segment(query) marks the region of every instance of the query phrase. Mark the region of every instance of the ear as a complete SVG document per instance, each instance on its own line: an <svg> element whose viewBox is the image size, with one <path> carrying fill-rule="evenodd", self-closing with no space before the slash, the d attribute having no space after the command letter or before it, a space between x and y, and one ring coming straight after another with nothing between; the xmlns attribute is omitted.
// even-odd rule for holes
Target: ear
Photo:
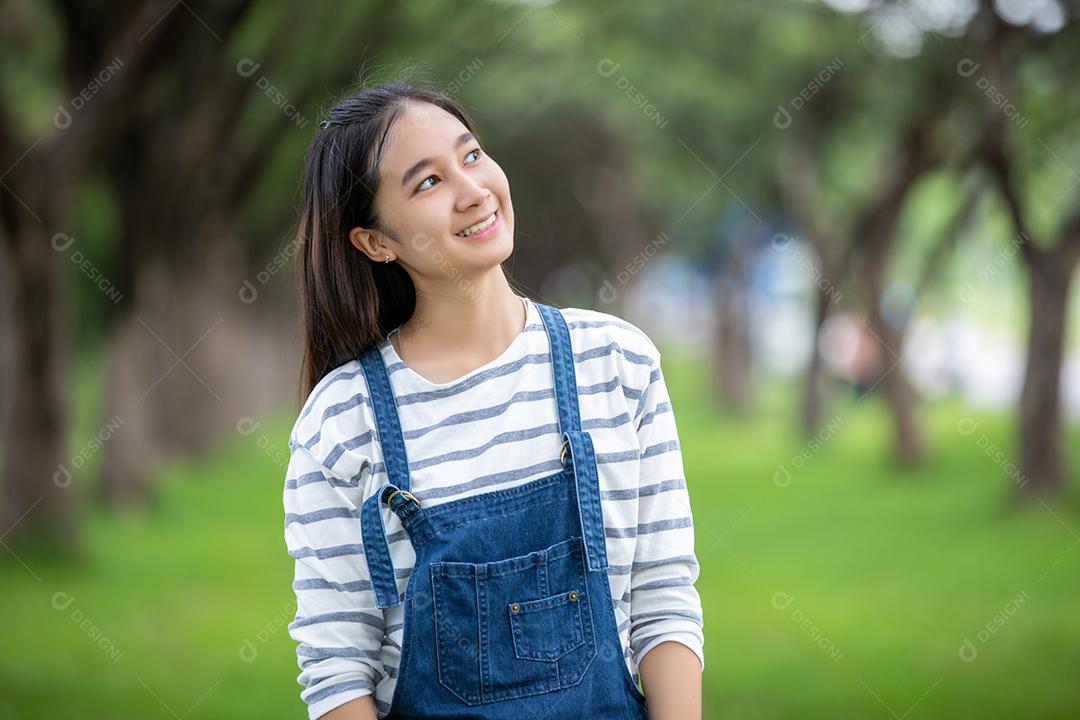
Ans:
<svg viewBox="0 0 1080 720"><path fill-rule="evenodd" d="M388 255L391 261L395 261L395 255L389 248L382 233L377 230L356 227L349 231L349 240L355 248L365 254L374 262L383 263Z"/></svg>

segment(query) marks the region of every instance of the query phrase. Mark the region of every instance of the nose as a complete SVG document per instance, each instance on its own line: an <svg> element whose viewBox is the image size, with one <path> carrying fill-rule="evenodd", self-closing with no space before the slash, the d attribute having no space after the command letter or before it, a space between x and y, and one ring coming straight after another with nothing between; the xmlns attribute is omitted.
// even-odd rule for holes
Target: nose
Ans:
<svg viewBox="0 0 1080 720"><path fill-rule="evenodd" d="M462 173L461 187L456 208L459 211L468 211L470 208L486 206L492 193L467 173Z"/></svg>

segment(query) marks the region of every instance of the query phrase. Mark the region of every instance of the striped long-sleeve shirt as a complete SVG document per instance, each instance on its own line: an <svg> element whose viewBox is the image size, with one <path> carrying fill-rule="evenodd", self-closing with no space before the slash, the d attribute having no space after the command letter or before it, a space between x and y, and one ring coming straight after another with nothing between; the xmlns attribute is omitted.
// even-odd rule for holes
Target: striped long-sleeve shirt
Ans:
<svg viewBox="0 0 1080 720"><path fill-rule="evenodd" d="M586 309L564 308L571 338L583 429L591 435L596 453L613 604L627 667L636 681L642 657L660 642L673 640L692 648L704 666L701 603L694 584L700 571L694 551L692 515L676 426L656 346L638 327L613 315ZM286 547L295 564L296 617L288 629L297 646L301 694L312 720L357 697L373 693L378 716L385 717L393 694L401 652L404 604L384 610L377 608L363 555L359 518L362 502L387 482L365 378L356 359L329 372L311 392L290 434L291 457L283 493ZM378 346L387 366L405 440L413 494L426 506L526 483L559 471L561 445L547 336L538 309L528 300L526 326L499 357L450 383L431 383L403 363L387 339ZM386 529L399 591L403 594L416 557L398 518L390 513Z"/></svg>

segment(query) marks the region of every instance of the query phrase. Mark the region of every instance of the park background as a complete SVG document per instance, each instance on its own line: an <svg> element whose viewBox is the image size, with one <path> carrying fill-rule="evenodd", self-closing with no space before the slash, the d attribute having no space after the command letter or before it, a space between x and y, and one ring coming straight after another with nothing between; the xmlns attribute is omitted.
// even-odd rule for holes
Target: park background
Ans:
<svg viewBox="0 0 1080 720"><path fill-rule="evenodd" d="M705 624L705 718L1074 718L1080 702L1078 427L1080 396L1077 297L1070 284L1080 252L1080 6L1073 0L787 0L780 2L320 2L3 0L0 4L0 295L2 342L0 520L0 718L305 718L288 626L295 611L280 505L296 399L299 333L292 268L302 154L328 108L351 89L410 74L463 102L511 183L518 229L507 270L516 289L540 302L608 311L640 325L662 348L693 506Z"/></svg>

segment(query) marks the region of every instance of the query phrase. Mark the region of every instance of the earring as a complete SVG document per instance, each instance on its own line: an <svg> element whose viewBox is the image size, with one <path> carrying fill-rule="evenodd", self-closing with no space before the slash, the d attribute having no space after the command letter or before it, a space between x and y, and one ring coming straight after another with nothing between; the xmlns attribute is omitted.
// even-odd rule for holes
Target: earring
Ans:
<svg viewBox="0 0 1080 720"><path fill-rule="evenodd" d="M389 256L386 256L385 263L389 263L390 261L390 260Z"/></svg>

